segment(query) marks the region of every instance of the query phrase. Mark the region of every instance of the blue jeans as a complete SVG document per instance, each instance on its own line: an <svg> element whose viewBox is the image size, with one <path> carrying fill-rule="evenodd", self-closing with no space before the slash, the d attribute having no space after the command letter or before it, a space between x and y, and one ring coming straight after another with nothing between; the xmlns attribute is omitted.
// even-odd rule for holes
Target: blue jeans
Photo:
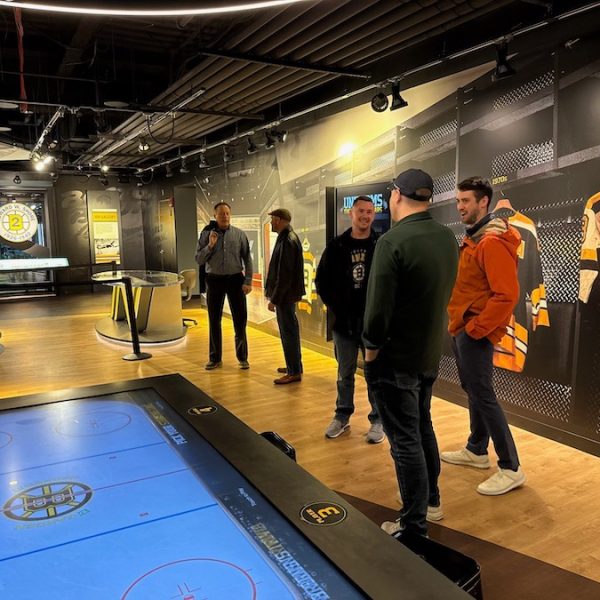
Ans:
<svg viewBox="0 0 600 600"><path fill-rule="evenodd" d="M338 363L337 380L337 398L336 403L335 418L342 422L346 423L355 410L353 399L355 386L355 375L357 367L357 363L358 351L361 350L364 360L364 347L360 337L345 335L334 330L333 335L335 354L336 359ZM371 392L370 388L368 388L368 398L371 408L368 418L371 423L376 423L380 421Z"/></svg>
<svg viewBox="0 0 600 600"><path fill-rule="evenodd" d="M365 376L370 387L386 434L390 443L390 451L395 464L396 473L403 504L400 516L405 529L422 534L427 532L426 517L428 504L437 507L440 503L438 481L440 470L439 451L430 413L432 389L437 374L408 373L395 368L383 357L365 364Z"/></svg>
<svg viewBox="0 0 600 600"><path fill-rule="evenodd" d="M286 365L288 375L297 375L303 372L301 357L300 334L298 321L296 315L296 303L285 303L287 304L276 305L276 314Z"/></svg>
<svg viewBox="0 0 600 600"><path fill-rule="evenodd" d="M490 436L499 459L498 466L503 469L518 470L519 460L516 447L503 410L497 400L493 386L493 344L486 338L475 340L462 330L452 341L462 387L468 395L470 422L470 434L466 448L477 455L487 455Z"/></svg>

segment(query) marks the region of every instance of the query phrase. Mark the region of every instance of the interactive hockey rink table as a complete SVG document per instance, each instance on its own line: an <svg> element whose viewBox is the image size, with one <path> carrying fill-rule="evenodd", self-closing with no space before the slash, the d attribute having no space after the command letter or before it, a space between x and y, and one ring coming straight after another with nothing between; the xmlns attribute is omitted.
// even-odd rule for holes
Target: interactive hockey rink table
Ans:
<svg viewBox="0 0 600 600"><path fill-rule="evenodd" d="M0 400L0 598L4 600L105 599L137 600L250 600L390 598L464 599L469 596L303 470L296 463L181 376L173 375Z"/></svg>

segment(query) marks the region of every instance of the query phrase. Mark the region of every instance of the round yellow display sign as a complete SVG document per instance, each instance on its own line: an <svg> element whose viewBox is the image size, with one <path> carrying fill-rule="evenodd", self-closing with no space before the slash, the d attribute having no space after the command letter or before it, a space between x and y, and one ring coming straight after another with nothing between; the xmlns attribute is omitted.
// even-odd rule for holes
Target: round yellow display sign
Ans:
<svg viewBox="0 0 600 600"><path fill-rule="evenodd" d="M32 239L37 232L38 222L36 215L28 206L20 203L10 202L0 207L0 236L6 240L12 242L23 242Z"/></svg>

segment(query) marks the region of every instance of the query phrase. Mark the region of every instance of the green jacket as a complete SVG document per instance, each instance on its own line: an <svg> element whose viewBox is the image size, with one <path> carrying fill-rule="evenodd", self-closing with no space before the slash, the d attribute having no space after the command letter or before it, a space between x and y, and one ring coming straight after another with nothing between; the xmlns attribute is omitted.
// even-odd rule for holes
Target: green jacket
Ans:
<svg viewBox="0 0 600 600"><path fill-rule="evenodd" d="M434 220L427 211L410 215L398 222L380 238L376 247L368 285L363 340L366 348L381 349L380 357L390 362L395 369L405 372L418 373L437 372L447 325L447 314L446 310L456 277L458 262L458 244L451 230Z"/></svg>

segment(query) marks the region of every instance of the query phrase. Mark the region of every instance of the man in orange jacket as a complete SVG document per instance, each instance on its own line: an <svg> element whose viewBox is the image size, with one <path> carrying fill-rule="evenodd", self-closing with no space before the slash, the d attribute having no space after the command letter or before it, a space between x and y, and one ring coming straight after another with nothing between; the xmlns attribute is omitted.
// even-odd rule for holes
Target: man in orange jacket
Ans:
<svg viewBox="0 0 600 600"><path fill-rule="evenodd" d="M467 226L465 238L461 247L458 275L448 307L450 332L462 387L468 395L470 419L470 434L466 447L461 450L441 453L440 458L448 463L486 469L490 467L487 451L490 436L498 457L498 472L477 487L478 492L485 495L501 495L524 484L527 478L520 466L516 447L503 410L497 400L493 386L493 358L494 346L503 336L519 297L519 288L517 274L517 250L521 241L518 233L507 221L488 211L493 192L489 181L474 176L458 184L457 206L462 222Z"/></svg>

